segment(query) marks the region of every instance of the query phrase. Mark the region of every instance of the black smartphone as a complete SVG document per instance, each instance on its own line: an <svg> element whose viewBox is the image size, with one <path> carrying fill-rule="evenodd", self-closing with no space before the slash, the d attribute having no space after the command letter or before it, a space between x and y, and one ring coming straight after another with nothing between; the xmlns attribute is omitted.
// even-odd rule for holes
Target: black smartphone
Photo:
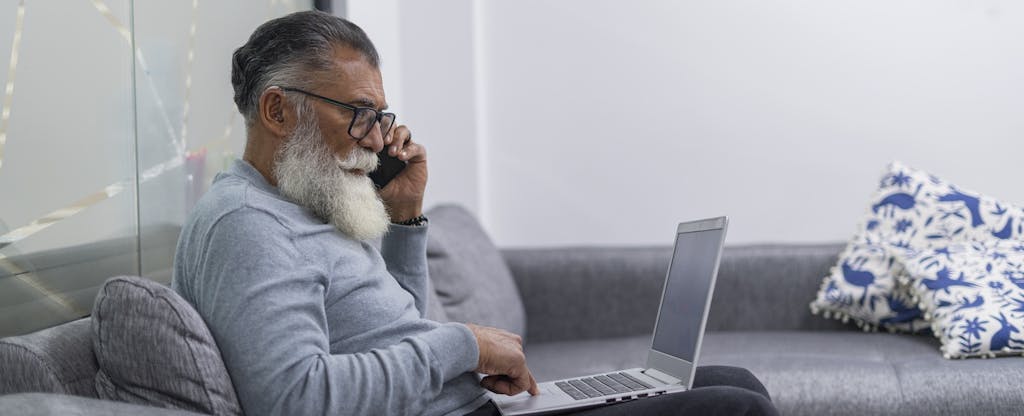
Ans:
<svg viewBox="0 0 1024 416"><path fill-rule="evenodd" d="M378 168L368 175L374 183L378 190L384 187L405 168L406 162L402 161L396 157L389 155L388 150L390 146L385 146L383 150L378 153L379 161Z"/></svg>

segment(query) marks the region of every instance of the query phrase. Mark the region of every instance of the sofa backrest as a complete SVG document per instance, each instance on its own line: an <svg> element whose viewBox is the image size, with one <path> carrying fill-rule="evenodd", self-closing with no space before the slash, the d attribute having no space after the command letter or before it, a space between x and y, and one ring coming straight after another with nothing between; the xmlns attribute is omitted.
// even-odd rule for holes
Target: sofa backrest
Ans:
<svg viewBox="0 0 1024 416"><path fill-rule="evenodd" d="M651 334L672 251L670 246L656 247L573 247L504 249L502 253L514 277L525 307L531 341L541 342L609 337L619 337ZM754 330L848 330L854 326L810 314L808 304L815 296L824 276L834 265L843 243L800 244L784 244L729 246L724 251L712 303L707 331Z"/></svg>
<svg viewBox="0 0 1024 416"><path fill-rule="evenodd" d="M63 394L95 398L97 394L94 385L94 380L99 368L93 350L90 318L84 318L25 335L0 339L0 360L3 370L0 379L0 395L27 392L39 392Z"/></svg>
<svg viewBox="0 0 1024 416"><path fill-rule="evenodd" d="M728 247L724 252L710 312L708 330L712 331L735 330L844 330L855 329L854 325L845 325L839 321L812 315L807 304L814 299L824 277L835 264L839 253L844 248L845 243L823 243L819 244L771 244Z"/></svg>
<svg viewBox="0 0 1024 416"><path fill-rule="evenodd" d="M440 205L425 212L431 223L428 235L427 256L430 279L446 319L458 322L476 323L501 328L522 336L526 335L526 320L522 301L515 283L501 253L472 214L463 207L455 205Z"/></svg>

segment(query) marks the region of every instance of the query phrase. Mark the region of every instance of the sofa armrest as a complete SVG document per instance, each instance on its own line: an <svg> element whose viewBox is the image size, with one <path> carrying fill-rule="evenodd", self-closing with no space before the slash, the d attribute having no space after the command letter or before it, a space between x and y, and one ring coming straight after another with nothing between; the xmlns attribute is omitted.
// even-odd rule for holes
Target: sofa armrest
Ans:
<svg viewBox="0 0 1024 416"><path fill-rule="evenodd" d="M13 414L27 416L56 416L60 415L105 416L200 416L201 414L192 412L154 407L74 396L46 393L20 393L9 395L0 396L0 408L4 414Z"/></svg>
<svg viewBox="0 0 1024 416"><path fill-rule="evenodd" d="M530 342L601 338L651 334L663 285L671 255L671 247L600 248L590 247L505 249L503 254L517 284L527 315L527 332ZM723 255L708 324L708 331L751 330L841 330L850 328L838 322L811 315L807 306L818 290L821 279L835 263L843 244L828 243L800 245L758 245L727 247Z"/></svg>
<svg viewBox="0 0 1024 416"><path fill-rule="evenodd" d="M530 343L562 340L585 339L651 334L658 302L672 250L666 247L616 248L573 247L558 248L504 249L502 253L517 284L527 316L527 336Z"/></svg>

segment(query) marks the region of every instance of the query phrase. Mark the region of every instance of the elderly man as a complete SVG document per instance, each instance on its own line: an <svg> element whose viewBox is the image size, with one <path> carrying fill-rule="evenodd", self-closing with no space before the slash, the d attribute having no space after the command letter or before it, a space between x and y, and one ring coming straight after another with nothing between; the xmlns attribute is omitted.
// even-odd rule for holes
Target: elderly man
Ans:
<svg viewBox="0 0 1024 416"><path fill-rule="evenodd" d="M200 200L183 229L174 264L173 288L192 303L206 321L219 346L243 408L248 415L377 414L494 414L484 389L502 394L539 393L528 368L519 336L499 329L459 323L440 323L425 319L427 220L421 210L427 175L426 152L405 126L395 126L395 115L388 112L376 50L363 31L348 21L319 12L300 12L265 23L233 55L232 79L237 107L246 120L247 140L244 157L216 178L210 191ZM684 409L774 413L759 384L746 373L724 371L718 377L737 376L758 393L735 387L715 387L649 400L646 410L669 409L672 415ZM378 166L377 152L385 149L408 166L379 192L366 174ZM379 251L366 241L383 237Z"/></svg>

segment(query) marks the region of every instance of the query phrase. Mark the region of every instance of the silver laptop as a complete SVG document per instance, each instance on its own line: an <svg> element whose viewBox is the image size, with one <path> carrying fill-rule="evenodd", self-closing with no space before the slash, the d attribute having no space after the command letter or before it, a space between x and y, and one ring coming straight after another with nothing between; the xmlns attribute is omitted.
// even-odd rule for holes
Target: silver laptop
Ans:
<svg viewBox="0 0 1024 416"><path fill-rule="evenodd" d="M542 414L597 406L660 395L682 392L691 388L716 278L728 222L726 217L711 218L678 224L674 251L664 285L658 314L645 368L635 368L570 379L539 383L540 395L532 396L525 392L515 396L491 394L491 398L503 415Z"/></svg>

